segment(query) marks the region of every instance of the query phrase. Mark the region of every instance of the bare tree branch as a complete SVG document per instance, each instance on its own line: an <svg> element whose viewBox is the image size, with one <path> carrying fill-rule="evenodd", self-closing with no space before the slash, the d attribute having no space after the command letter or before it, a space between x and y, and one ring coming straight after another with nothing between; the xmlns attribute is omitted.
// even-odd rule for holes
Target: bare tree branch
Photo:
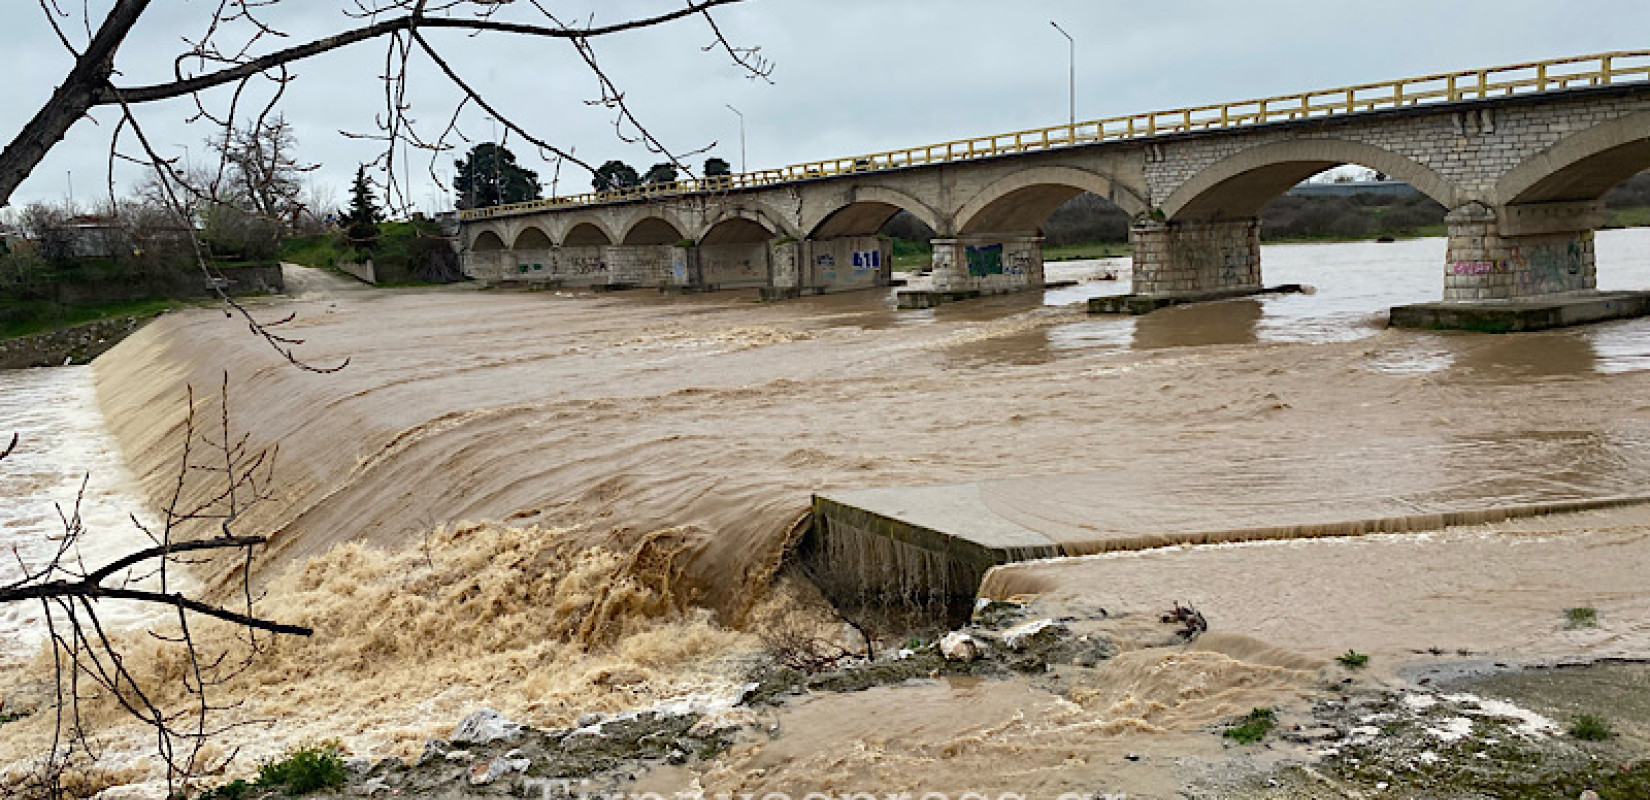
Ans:
<svg viewBox="0 0 1650 800"><path fill-rule="evenodd" d="M264 73L273 68L303 60L353 44L415 29L456 29L474 32L493 32L556 39L580 40L653 26L705 12L715 7L746 1L742 0L696 0L683 9L611 25L580 28L551 27L476 19L425 16L421 14L408 14L275 52L217 72L154 85L105 89L95 96L94 105L112 103L117 92L129 102L146 102L179 97Z"/></svg>
<svg viewBox="0 0 1650 800"><path fill-rule="evenodd" d="M226 374L217 424L209 431L197 427L193 391L188 394L189 409L181 435L184 443L172 496L155 531L133 520L154 543L88 570L77 551L87 532L79 511L85 485L70 509L60 511L64 531L45 564L28 565L18 556L22 577L0 586L0 603L40 602L54 662L55 690L51 704L54 740L37 773L19 787L0 779L0 797L18 787L46 797L63 797L62 777L72 765L98 756L83 716L89 703L111 703L149 729L172 792L187 785L202 770L202 747L226 727L212 724L213 715L234 706L212 701L211 692L248 667L260 650L255 632L309 636L311 628L265 619L254 610L249 564L253 550L267 543L265 535L237 535L231 526L253 505L266 501L272 451L249 448L247 436L231 431ZM150 634L182 652L188 664L180 686L149 685L140 675L123 638L105 626L97 604L110 599L172 609L178 632ZM243 553L238 572L243 606L237 610L170 587L169 568L232 552ZM196 638L190 616L212 617L240 630L234 645L208 644ZM191 539L189 531L216 528L217 535ZM12 453L19 439L15 435L0 459Z"/></svg>

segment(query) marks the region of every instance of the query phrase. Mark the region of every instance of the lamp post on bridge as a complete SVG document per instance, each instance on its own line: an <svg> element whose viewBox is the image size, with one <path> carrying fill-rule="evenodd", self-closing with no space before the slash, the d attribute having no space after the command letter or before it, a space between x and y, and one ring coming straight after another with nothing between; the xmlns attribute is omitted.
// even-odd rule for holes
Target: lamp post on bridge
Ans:
<svg viewBox="0 0 1650 800"><path fill-rule="evenodd" d="M745 119L743 114L736 108L729 104L725 104L727 108L738 116L740 129L741 154L740 171L742 174L748 172L748 165L746 159Z"/></svg>
<svg viewBox="0 0 1650 800"><path fill-rule="evenodd" d="M1050 24L1062 35L1068 39L1069 49L1069 123L1073 140L1075 139L1075 39L1055 21L1051 20Z"/></svg>

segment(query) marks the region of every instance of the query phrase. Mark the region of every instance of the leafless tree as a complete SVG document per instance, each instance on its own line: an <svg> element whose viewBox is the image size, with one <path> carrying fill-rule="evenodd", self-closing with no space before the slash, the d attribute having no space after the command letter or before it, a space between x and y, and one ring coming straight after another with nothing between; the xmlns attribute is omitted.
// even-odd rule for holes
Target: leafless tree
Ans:
<svg viewBox="0 0 1650 800"><path fill-rule="evenodd" d="M430 176L440 184L435 159L464 137L458 123L466 108L480 108L503 125L506 132L538 148L542 156L595 171L589 164L520 125L462 75L462 66L430 38L437 30L566 42L595 78L599 94L586 102L613 110L616 135L661 154L690 174L682 153L672 152L642 124L597 59L594 41L605 36L697 17L708 27L706 51L719 50L753 78L766 79L772 68L755 47L737 47L724 36L711 12L742 0L683 0L676 10L604 24L563 19L549 7L552 0L349 0L334 34L294 44L271 22L280 6L292 7L298 0L209 0L200 6L200 34L184 38L167 81L145 85L119 84L121 53L130 33L151 9L153 0L112 0L102 20L95 19L89 3L36 0L59 41L75 59L73 68L46 103L0 153L0 207L8 204L14 191L74 125L97 109L110 108L117 118L111 129L109 193L114 196L113 167L118 160L146 165L158 175L159 195L183 218L192 220L191 181L180 178L176 162L159 154L135 111L144 105L189 98L196 116L215 124L230 138L236 130L250 130L255 141L279 122L277 109L298 63L338 49L375 41L385 46L385 69L381 75L384 103L369 131L346 134L383 145L378 161L388 202L394 209L411 209L413 202L396 161L412 147L430 154ZM428 61L462 96L451 116L432 131L422 131L408 114L409 64L419 57ZM329 371L343 366L316 367L299 360L292 349L301 342L278 332L283 320L261 322L225 294L221 299L284 356L301 368ZM206 95L221 88L225 100L214 105ZM198 253L198 263L213 278L206 253Z"/></svg>
<svg viewBox="0 0 1650 800"><path fill-rule="evenodd" d="M46 559L34 564L12 549L20 577L0 585L0 603L41 603L54 667L54 691L40 713L52 715L53 740L38 769L19 785L0 784L0 795L62 797L64 771L79 760L96 759L97 745L82 720L88 703L112 703L149 729L174 793L210 765L203 762L203 746L223 729L212 715L235 705L215 697L212 691L249 666L271 634L309 636L309 628L272 621L257 612L250 579L254 549L268 540L263 536L238 533L236 523L252 507L267 500L276 451L249 447L247 437L231 431L226 374L219 418L204 426L195 417L193 392L182 436L184 441L171 500L153 527L131 518L152 544L95 567L86 564L78 549L89 533L79 512L85 486L67 509L59 507L62 529ZM179 688L147 685L120 632L109 628L100 612L112 600L165 609L171 619L170 632L147 634L177 647L187 663L181 692L189 700L181 705L160 699ZM216 603L180 590L179 568L231 555L236 599ZM194 622L202 617L228 622L240 633L227 645L202 639ZM20 445L16 433L0 456L2 461Z"/></svg>
<svg viewBox="0 0 1650 800"><path fill-rule="evenodd" d="M217 0L202 5L203 31L176 54L172 80L150 85L118 85L115 81L119 53L128 36L149 9L152 0L116 0L100 24L84 6L78 14L65 11L59 0L37 0L61 43L76 59L72 70L54 94L0 154L0 206L8 203L12 193L70 128L96 108L111 107L119 114L113 157L119 159L122 136L130 131L137 141L139 154L125 157L161 165L172 163L154 152L133 112L143 104L191 97L200 116L232 129L253 81L268 81L274 88L273 97L253 114L253 130L262 130L292 77L291 65L337 49L375 40L386 42L385 109L376 122L378 131L357 135L382 140L388 182L395 182L395 144L404 140L420 148L440 151L456 130L458 114L434 137L421 136L406 115L407 65L416 54L429 59L464 95L458 111L472 104L488 112L511 132L550 154L593 171L588 164L513 122L461 75L454 62L425 35L441 29L566 41L596 77L600 95L589 102L614 109L616 130L623 138L643 143L692 172L630 112L623 93L601 67L592 42L601 37L692 17L703 18L712 41L704 50L721 50L751 76L766 79L772 68L756 48L734 46L723 35L711 11L743 0L684 0L681 9L602 25L564 21L548 7L550 0L527 0L519 4L502 0L352 0L344 11L341 29L333 35L277 49L265 49L266 43L285 40L286 35L265 20L284 0ZM218 87L233 87L227 113L213 110L202 94ZM82 28L89 33L84 44L77 43L71 31Z"/></svg>

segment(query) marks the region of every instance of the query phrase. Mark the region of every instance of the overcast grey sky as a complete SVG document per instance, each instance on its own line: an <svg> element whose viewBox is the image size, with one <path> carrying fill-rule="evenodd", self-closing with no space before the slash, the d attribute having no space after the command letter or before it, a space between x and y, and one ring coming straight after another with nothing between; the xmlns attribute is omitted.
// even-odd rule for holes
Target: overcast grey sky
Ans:
<svg viewBox="0 0 1650 800"><path fill-rule="evenodd" d="M739 166L739 121L728 104L745 115L749 166L754 169L1057 124L1067 116L1067 42L1048 22L1056 20L1077 39L1077 115L1093 118L1612 50L1650 49L1650 3L1636 0L1389 0L1374 3L1306 0L1112 2L1108 0L751 0L716 12L734 44L759 47L775 64L772 84L748 80L722 53L701 51L713 39L703 21L691 20L596 40L596 51L638 115L668 146L686 151L717 143L711 153ZM619 157L641 170L662 159L614 136L610 112L584 103L599 94L595 81L567 44L499 35L477 37L431 32L458 71L517 121L593 164ZM281 106L298 133L301 158L322 165L316 179L335 185L340 202L357 164L372 159L381 145L347 138L340 131L371 132L382 101L385 43L379 40L298 64ZM0 50L0 133L8 142L66 74L71 62L33 1L7 0L0 12L6 43ZM16 193L14 204L74 196L83 203L107 192L108 139L117 115L104 108L75 127ZM157 0L116 61L126 84L165 80L184 35L197 35L217 1ZM209 124L189 121L190 102L148 105L139 112L153 142L175 155L203 159ZM358 24L337 10L353 3L285 0L268 15L289 37L268 50ZM411 113L431 136L445 123L459 97L427 61L416 59ZM678 0L539 0L558 14L606 22L679 8ZM413 201L429 209L443 202L428 175L429 156L413 153ZM463 130L475 140L491 139L493 127L479 109L463 115ZM528 147L511 149L549 185L553 168ZM589 190L589 176L564 168L559 189L564 195ZM509 12L522 20L537 13L521 0ZM131 167L116 167L121 187L136 175ZM454 154L439 157L437 172L450 173ZM100 19L110 0L91 0L93 16ZM207 98L220 109L229 93L218 89Z"/></svg>

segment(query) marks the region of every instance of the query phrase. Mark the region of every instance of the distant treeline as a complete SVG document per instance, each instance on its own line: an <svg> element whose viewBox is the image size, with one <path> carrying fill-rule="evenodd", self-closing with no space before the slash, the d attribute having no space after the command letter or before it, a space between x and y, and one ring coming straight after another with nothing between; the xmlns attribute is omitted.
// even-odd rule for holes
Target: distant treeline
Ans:
<svg viewBox="0 0 1650 800"><path fill-rule="evenodd" d="M1281 196L1262 210L1262 240L1351 239L1442 234L1446 208L1426 196L1362 193L1346 196ZM1045 245L1053 247L1081 244L1127 242L1131 220L1128 214L1100 196L1085 193L1076 197L1054 212L1044 225ZM1604 196L1608 207L1614 209L1650 207L1650 171L1618 185ZM901 211L882 229L885 236L926 244L935 233L914 216Z"/></svg>

